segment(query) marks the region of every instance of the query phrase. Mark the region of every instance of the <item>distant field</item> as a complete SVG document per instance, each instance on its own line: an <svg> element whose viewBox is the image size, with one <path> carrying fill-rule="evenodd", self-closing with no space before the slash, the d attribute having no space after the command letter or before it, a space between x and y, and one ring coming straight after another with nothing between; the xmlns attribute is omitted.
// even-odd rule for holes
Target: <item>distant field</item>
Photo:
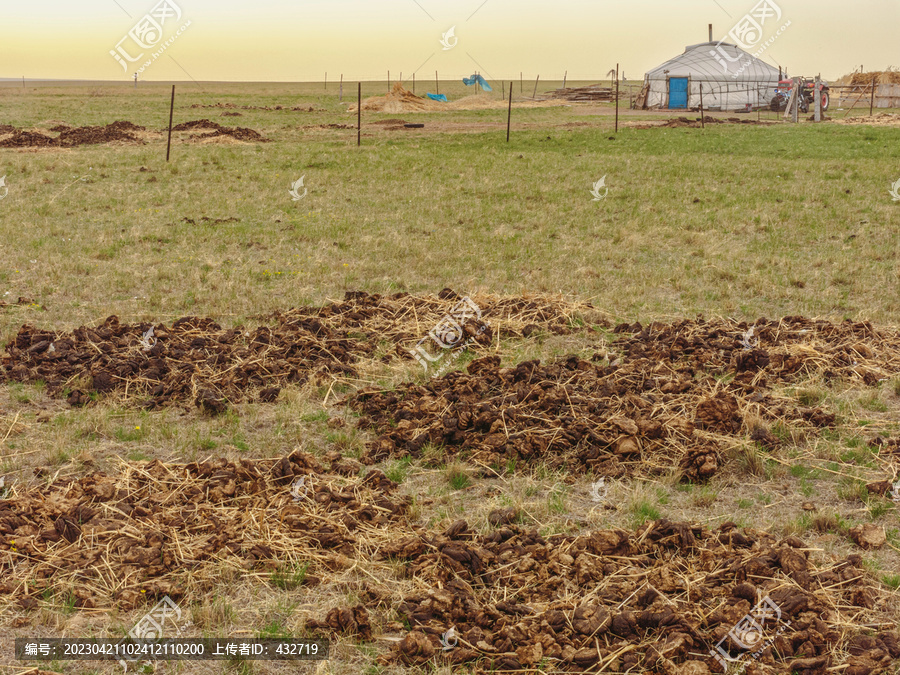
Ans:
<svg viewBox="0 0 900 675"><path fill-rule="evenodd" d="M572 333L522 329L518 337L498 337L488 350L509 367L525 359L549 360L571 353L609 365L615 324L718 317L748 322L796 315L900 327L900 204L888 191L900 178L900 126L780 124L774 114L762 113L763 124L709 123L706 128L648 127L684 113L621 110L619 134L614 134L614 106L606 103L527 107L534 84L514 82L511 142L506 143L506 110L501 107L449 112L363 114L362 147L356 147L355 83L345 82L342 103L337 84L177 84L174 124L203 119L256 131L271 142L244 142L230 137L194 138L204 130L175 132L168 164L165 160L170 87L162 84L64 86L0 83L0 123L53 136L53 126L105 125L121 119L147 128L142 141L68 147L0 148L0 171L8 191L0 201L0 349L12 342L23 325L61 332L99 324L114 314L124 323L170 324L181 316L211 317L224 328L254 328L277 310L342 300L346 292L436 294L446 287L470 296L548 296L581 308L567 317ZM900 549L896 507L887 497L870 497L864 484L898 478L900 466L868 443L877 433L889 437L900 429L900 371L866 384L815 373L804 379L769 383L774 400L837 413L836 425L823 431L790 419L771 424L779 449L759 447L748 423L723 447L722 470L705 485L678 476L616 479L609 505L580 516L592 478L543 467L512 467L497 481L484 465L440 453L377 463L414 503L407 517L417 526L442 530L462 517L489 531L489 510L510 507L544 535L582 533L599 526L632 529L663 516L715 527L726 521L803 539L822 557L860 552L848 537L849 526L872 522L888 531L886 547L864 553L867 573L887 599L877 610L897 621ZM299 449L321 459L335 450L357 461L376 435L353 426L360 415L332 404L368 385L390 390L410 380L427 384L415 362L379 362L374 358L358 373L284 388L274 403L241 402L219 416L202 415L190 404L145 412L127 398L90 392L90 376L66 384L66 395L81 386L90 405L74 408L40 382L0 384L0 471L21 491L47 488L52 480L104 471L117 476L152 459L174 462L279 458ZM384 597L417 588L403 561L377 562L362 554L342 569L330 569L323 559L292 561L324 582L311 588L294 566L244 576L223 563L219 591L204 590L184 599L203 634L306 635L304 621L339 606L374 603L376 633L401 635L406 629L396 606L380 605L365 593L374 574ZM78 611L70 602L77 584L37 595L39 610L27 610L0 593L0 627L16 636L121 634L141 616L128 605L115 613ZM449 673L458 667L378 664L391 640L360 643L349 636L338 641L335 659L302 673ZM181 672L285 672L279 664L207 662L172 669ZM474 93L460 82L439 83L451 100ZM384 83L363 83L363 98L387 92ZM691 375L729 386L732 374ZM52 670L83 674L82 662L67 662ZM829 516L823 524L807 514L809 501ZM434 83L418 81L415 92L435 91ZM538 94L563 84L541 81ZM372 353L382 357L389 348L379 341ZM398 119L424 128L378 123ZM289 192L302 177L298 201ZM753 115L713 114L756 121ZM3 651L4 668L17 663Z"/></svg>
<svg viewBox="0 0 900 675"><path fill-rule="evenodd" d="M896 209L887 190L896 179L899 129L825 125L773 126L716 125L705 129L623 130L612 140L609 104L515 110L512 143L506 145L504 111L485 110L402 115L406 121L426 123L424 130L386 131L371 123L398 115L367 115L363 147L357 150L354 129L320 129L321 124L354 124L333 95L311 95L308 86L219 86L206 92L190 83L177 90L175 124L202 118L257 130L273 144L187 142L177 133L170 163L165 164L166 88L77 90L5 91L2 123L23 127L103 124L124 119L158 132L148 145L86 146L63 150L0 151L9 194L0 204L4 244L0 285L13 296L24 295L47 307L44 321L73 325L113 314L134 319L177 315L186 312L240 316L341 294L344 289L433 291L445 286L502 293L557 292L589 299L618 318L710 314L752 317L796 313L897 323L900 303L888 290L897 283ZM222 109L188 107L216 103L315 107L315 112L239 110L241 117L221 117ZM8 340L23 316L5 311L0 319L0 335ZM603 201L591 201L591 185L605 175L609 193ZM294 203L288 189L303 175L308 196ZM213 227L189 224L204 218L238 220ZM626 122L654 119L652 114L633 112Z"/></svg>

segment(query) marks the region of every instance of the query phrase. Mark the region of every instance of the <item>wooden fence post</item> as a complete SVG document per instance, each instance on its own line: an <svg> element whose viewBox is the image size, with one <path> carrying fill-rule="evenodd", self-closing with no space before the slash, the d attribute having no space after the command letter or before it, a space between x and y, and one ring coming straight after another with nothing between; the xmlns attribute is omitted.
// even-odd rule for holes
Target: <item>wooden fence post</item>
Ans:
<svg viewBox="0 0 900 675"><path fill-rule="evenodd" d="M509 142L510 138L511 113L511 109L513 88L513 82L511 81L510 85L510 89L508 109L507 137L507 143Z"/></svg>
<svg viewBox="0 0 900 675"><path fill-rule="evenodd" d="M173 118L174 106L175 89L175 85L172 85L171 99L170 106L170 116L168 132L167 151L166 162L169 162L170 155L171 139Z"/></svg>
<svg viewBox="0 0 900 675"><path fill-rule="evenodd" d="M877 82L877 75L873 76L872 89L870 104L870 116L872 116L874 111L874 105L875 93Z"/></svg>
<svg viewBox="0 0 900 675"><path fill-rule="evenodd" d="M616 91L615 95L616 99L615 106L615 133L619 132L618 131L619 111L619 65L617 62L616 71Z"/></svg>

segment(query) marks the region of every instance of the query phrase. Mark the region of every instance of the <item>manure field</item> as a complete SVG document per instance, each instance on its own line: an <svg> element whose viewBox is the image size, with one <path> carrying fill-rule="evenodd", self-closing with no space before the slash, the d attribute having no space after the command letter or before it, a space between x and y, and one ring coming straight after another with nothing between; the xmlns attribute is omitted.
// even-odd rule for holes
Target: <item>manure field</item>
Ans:
<svg viewBox="0 0 900 675"><path fill-rule="evenodd" d="M611 104L518 100L508 146L501 96L465 97L447 85L455 106L424 105L408 91L365 86L362 143L357 149L353 102L309 85L178 85L171 154L167 164L168 88L142 82L142 87L0 89L0 562L0 670L12 673L121 673L117 662L15 660L11 637L123 638L163 598L178 605L181 625L163 625L165 637L328 638L330 657L322 661L155 661L128 666L141 672L354 674L563 673L876 675L900 673L900 338L898 206L889 192L900 171L900 130L884 124L786 124L714 114L704 121L628 110L616 135Z"/></svg>

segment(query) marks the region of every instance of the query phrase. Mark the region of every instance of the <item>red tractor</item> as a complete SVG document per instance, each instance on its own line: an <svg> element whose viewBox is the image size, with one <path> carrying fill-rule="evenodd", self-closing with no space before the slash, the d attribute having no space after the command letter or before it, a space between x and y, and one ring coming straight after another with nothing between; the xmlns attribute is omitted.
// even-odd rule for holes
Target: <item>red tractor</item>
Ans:
<svg viewBox="0 0 900 675"><path fill-rule="evenodd" d="M770 108L776 112L781 112L786 109L794 83L792 79L780 80L775 90L775 95L771 101ZM800 86L800 93L799 108L801 113L806 113L815 108L815 91L816 85L814 81L801 79ZM830 100L828 84L822 81L819 86L821 98L821 109L823 113L828 110Z"/></svg>

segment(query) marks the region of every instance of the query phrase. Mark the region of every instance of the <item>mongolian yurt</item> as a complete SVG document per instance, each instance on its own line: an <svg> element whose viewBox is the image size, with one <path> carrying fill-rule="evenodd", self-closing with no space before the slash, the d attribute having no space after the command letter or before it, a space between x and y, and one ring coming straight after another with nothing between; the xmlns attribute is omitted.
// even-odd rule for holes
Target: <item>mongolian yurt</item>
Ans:
<svg viewBox="0 0 900 675"><path fill-rule="evenodd" d="M774 90L779 80L779 70L732 44L716 42L709 42L686 47L684 53L671 59L645 74L644 85L638 101L638 107L680 109L699 107L702 87L704 109L733 111L747 109L748 104L752 107L767 106L774 95Z"/></svg>

